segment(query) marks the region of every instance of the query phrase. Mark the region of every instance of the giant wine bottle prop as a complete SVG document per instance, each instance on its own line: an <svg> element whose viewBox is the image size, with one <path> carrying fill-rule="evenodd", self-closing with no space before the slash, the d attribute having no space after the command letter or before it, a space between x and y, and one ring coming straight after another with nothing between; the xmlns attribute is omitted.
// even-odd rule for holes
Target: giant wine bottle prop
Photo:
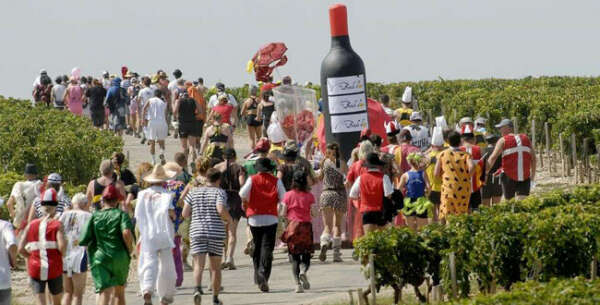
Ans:
<svg viewBox="0 0 600 305"><path fill-rule="evenodd" d="M322 62L321 69L321 86L326 136L327 143L337 142L340 147L342 157L346 160L350 159L351 152L358 142L361 130L368 127L365 68L362 59L352 49L349 41L346 6L342 4L333 4L329 9L331 36L331 49Z"/></svg>

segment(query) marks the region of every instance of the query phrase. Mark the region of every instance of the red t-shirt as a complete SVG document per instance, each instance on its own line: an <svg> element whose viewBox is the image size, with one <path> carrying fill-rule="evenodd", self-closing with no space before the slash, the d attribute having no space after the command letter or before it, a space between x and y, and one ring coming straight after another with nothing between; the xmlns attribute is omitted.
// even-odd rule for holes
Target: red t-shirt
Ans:
<svg viewBox="0 0 600 305"><path fill-rule="evenodd" d="M312 193L308 192L304 192L296 190L293 190L286 192L284 198L282 202L287 208L287 219L300 222L311 222L311 217L310 213L311 205L315 203L315 199Z"/></svg>
<svg viewBox="0 0 600 305"><path fill-rule="evenodd" d="M356 179L362 174L368 172L367 168L363 166L364 162L363 160L359 160L359 161L352 163L348 171L347 177L347 181L351 184L353 184Z"/></svg>
<svg viewBox="0 0 600 305"><path fill-rule="evenodd" d="M221 115L221 119L220 123L224 123L231 124L231 116L233 109L234 109L232 105L228 104L223 105L219 104L213 107L213 111L220 114Z"/></svg>

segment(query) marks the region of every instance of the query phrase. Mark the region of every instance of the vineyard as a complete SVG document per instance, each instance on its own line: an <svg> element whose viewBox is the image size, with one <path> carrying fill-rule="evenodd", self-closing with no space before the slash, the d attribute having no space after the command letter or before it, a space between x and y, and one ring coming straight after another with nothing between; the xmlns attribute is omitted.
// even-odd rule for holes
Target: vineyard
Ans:
<svg viewBox="0 0 600 305"><path fill-rule="evenodd" d="M52 172L59 172L66 182L66 189L69 194L79 191L85 190L85 186L91 178L98 175L98 167L102 159L107 159L115 151L121 151L123 144L122 140L108 132L94 129L88 119L74 116L70 112L60 111L38 107L32 108L29 101L6 99L0 96L0 150L0 198L7 198L14 183L23 179L22 173L26 163L33 163L37 165L41 174L46 175ZM6 218L5 207L0 213L0 218Z"/></svg>
<svg viewBox="0 0 600 305"><path fill-rule="evenodd" d="M356 241L355 247L361 260L366 263L370 254L374 255L375 281L378 286L388 286L409 284L419 288L427 280L432 286L441 285L446 295L466 298L476 291L486 294L497 292L497 287L507 291L516 283L528 281L548 282L555 278L590 277L595 278L598 270L597 260L600 243L600 186L577 187L571 192L557 191L538 196L531 196L522 201L511 200L473 214L451 217L446 225L431 224L419 233L414 233L406 228L388 228L382 231L371 233Z"/></svg>

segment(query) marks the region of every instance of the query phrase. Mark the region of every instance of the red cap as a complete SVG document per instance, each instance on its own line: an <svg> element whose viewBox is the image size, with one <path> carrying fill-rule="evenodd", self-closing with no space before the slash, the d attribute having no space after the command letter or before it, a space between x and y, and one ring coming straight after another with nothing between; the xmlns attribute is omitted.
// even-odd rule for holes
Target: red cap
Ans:
<svg viewBox="0 0 600 305"><path fill-rule="evenodd" d="M254 150L254 152L268 152L270 149L271 144L268 138L261 138L256 144Z"/></svg>
<svg viewBox="0 0 600 305"><path fill-rule="evenodd" d="M106 186L102 194L102 198L106 200L115 200L119 201L124 199L124 198L121 192L116 188L114 184L108 184L110 185Z"/></svg>
<svg viewBox="0 0 600 305"><path fill-rule="evenodd" d="M331 36L335 37L336 36L348 36L347 10L344 4L337 3L339 4L334 4L329 7L330 28L331 32Z"/></svg>

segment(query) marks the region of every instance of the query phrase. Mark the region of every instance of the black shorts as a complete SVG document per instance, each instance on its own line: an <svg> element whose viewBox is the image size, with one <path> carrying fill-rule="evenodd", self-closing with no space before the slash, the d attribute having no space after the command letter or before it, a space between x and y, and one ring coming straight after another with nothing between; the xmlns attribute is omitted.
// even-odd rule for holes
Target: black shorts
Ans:
<svg viewBox="0 0 600 305"><path fill-rule="evenodd" d="M482 186L482 193L481 198L482 196L483 200L487 200L493 197L501 197L503 193L502 186L502 185L498 180L498 183L488 182L487 181L486 185Z"/></svg>
<svg viewBox="0 0 600 305"><path fill-rule="evenodd" d="M63 286L62 275L58 277L50 280L44 281L39 280L31 278L30 277L30 281L32 289L35 294L40 294L45 293L46 283L48 287L51 294L55 295L59 294L63 292Z"/></svg>
<svg viewBox="0 0 600 305"><path fill-rule="evenodd" d="M502 187L505 199L511 199L515 197L515 195L522 196L528 196L530 193L530 185L531 187L530 179L523 181L517 181L510 179L507 175L503 174L502 177Z"/></svg>
<svg viewBox="0 0 600 305"><path fill-rule="evenodd" d="M478 191L472 192L470 197L469 204L469 210L474 211L472 210L477 210L481 204L482 200L481 192L479 189Z"/></svg>
<svg viewBox="0 0 600 305"><path fill-rule="evenodd" d="M385 220L381 211L373 211L369 212L366 212L362 213L362 221L363 225L371 225L384 226L385 224Z"/></svg>
<svg viewBox="0 0 600 305"><path fill-rule="evenodd" d="M256 115L248 115L247 118L246 122L248 126L251 126L256 127L261 126L262 122L256 120Z"/></svg>
<svg viewBox="0 0 600 305"><path fill-rule="evenodd" d="M440 205L441 203L441 192L433 191L431 191L429 196L429 200L435 205Z"/></svg>
<svg viewBox="0 0 600 305"><path fill-rule="evenodd" d="M103 109L101 111L95 110L94 109L91 113L91 117L93 125L93 126L97 127L101 127L104 125L105 119L105 113Z"/></svg>
<svg viewBox="0 0 600 305"><path fill-rule="evenodd" d="M186 138L190 136L193 137L201 137L202 135L202 122L200 121L196 121L194 122L180 122L178 131L181 138Z"/></svg>

